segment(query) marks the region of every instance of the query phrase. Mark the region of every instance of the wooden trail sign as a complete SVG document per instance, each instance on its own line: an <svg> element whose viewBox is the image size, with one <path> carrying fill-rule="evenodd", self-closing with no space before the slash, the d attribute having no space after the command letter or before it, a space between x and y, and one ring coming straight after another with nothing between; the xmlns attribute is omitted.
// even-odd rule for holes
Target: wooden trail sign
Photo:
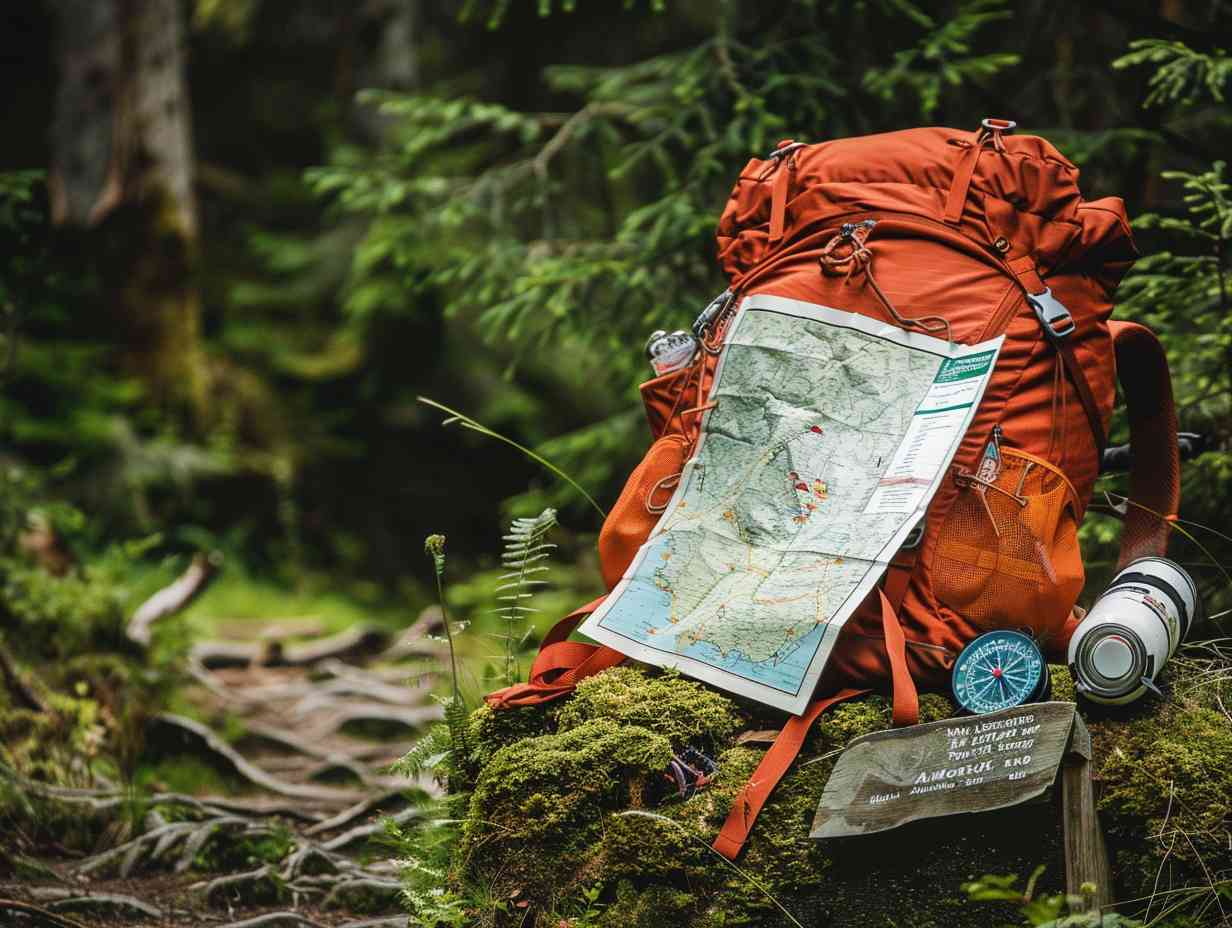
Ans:
<svg viewBox="0 0 1232 928"><path fill-rule="evenodd" d="M1063 762L1067 765L1061 780L1064 794L1067 887L1074 895L1085 881L1099 886L1094 901L1098 906L1110 902L1111 876L1095 809L1090 774L1090 736L1073 703L1049 702L1024 705L990 714L958 718L869 734L853 741L838 759L821 797L810 837L837 838L888 830L919 819L999 809L1025 802L1044 793L1053 783Z"/></svg>

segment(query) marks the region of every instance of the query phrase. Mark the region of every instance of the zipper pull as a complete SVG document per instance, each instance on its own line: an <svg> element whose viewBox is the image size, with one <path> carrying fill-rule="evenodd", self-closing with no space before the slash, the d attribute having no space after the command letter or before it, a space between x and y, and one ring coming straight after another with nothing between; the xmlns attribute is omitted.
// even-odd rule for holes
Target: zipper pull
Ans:
<svg viewBox="0 0 1232 928"><path fill-rule="evenodd" d="M976 476L981 480L987 483L995 483L1000 474L1002 467L1001 444L1003 433L999 423L993 426L992 432L989 440L985 447Z"/></svg>

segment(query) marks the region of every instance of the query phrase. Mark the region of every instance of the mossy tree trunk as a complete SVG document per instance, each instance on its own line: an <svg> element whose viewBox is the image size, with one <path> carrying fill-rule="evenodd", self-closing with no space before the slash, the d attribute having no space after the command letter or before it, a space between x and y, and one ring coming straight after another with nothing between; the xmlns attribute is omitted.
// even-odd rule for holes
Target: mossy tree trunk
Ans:
<svg viewBox="0 0 1232 928"><path fill-rule="evenodd" d="M107 311L123 368L143 383L150 405L194 429L201 423L206 403L206 370L202 345L200 300L196 280L198 250L190 114L184 74L184 30L182 5L176 0L55 0L60 81L52 134L52 164L49 183L54 220L59 224L83 226L92 230L84 240L99 268Z"/></svg>

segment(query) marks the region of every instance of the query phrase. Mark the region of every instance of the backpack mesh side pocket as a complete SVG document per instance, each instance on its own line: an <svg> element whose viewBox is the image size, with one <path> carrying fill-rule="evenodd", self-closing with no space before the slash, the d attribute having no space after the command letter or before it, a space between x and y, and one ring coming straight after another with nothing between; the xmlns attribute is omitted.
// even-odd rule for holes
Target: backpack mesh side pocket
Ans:
<svg viewBox="0 0 1232 928"><path fill-rule="evenodd" d="M1016 449L1002 448L1002 469L990 486L961 473L954 475L961 488L940 530L932 568L932 586L940 602L981 628L1026 628L1045 640L1060 630L1083 586L1084 573L1077 536L1077 496L1066 476L1052 464Z"/></svg>

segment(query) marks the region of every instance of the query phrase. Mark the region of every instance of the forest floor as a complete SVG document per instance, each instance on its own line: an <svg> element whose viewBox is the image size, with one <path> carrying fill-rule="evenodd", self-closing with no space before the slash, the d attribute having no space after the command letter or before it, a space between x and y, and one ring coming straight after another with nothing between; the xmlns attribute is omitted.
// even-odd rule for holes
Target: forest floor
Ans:
<svg viewBox="0 0 1232 928"><path fill-rule="evenodd" d="M427 635L437 618L430 610L391 644L379 634L364 632L304 639L305 628L246 622L229 637L194 648L190 683L183 692L186 714L159 713L145 725L145 748L214 772L199 789L175 791L155 776L139 790L114 788L70 789L23 781L15 786L62 813L115 818L100 851L90 856L46 855L19 861L20 878L0 878L0 925L64 928L71 926L176 926L196 924L254 928L301 925L362 927L405 925L395 846L386 836L387 822L405 823L424 813L412 794L432 793L435 785L389 774L388 766L405 753L423 728L440 717L440 707L431 700L432 671L422 669L424 659L435 662L437 643Z"/></svg>

